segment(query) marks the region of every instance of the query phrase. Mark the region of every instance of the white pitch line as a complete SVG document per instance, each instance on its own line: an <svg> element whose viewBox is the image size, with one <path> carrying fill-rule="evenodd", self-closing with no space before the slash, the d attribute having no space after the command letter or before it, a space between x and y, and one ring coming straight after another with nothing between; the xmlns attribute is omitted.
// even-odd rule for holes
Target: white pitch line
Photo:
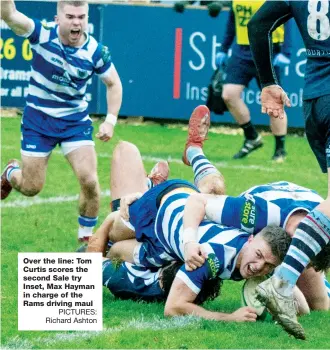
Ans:
<svg viewBox="0 0 330 350"><path fill-rule="evenodd" d="M79 195L67 196L63 195L61 196L45 198L36 197L30 198L17 199L17 200L9 202L3 202L0 204L0 208L22 208L29 207L34 205L49 204L60 203L77 201L79 197ZM108 190L101 192L101 197L106 197L106 196L110 197L110 192L111 191Z"/></svg>
<svg viewBox="0 0 330 350"><path fill-rule="evenodd" d="M83 340L81 339L87 340L111 334L134 329L137 330L144 330L149 329L154 331L163 330L175 329L189 327L199 328L199 324L201 323L201 319L193 316L181 316L177 317L164 319L165 318L155 317L148 321L144 319L144 317L138 319L134 319L126 323L117 327L107 328L102 331L84 332L67 333L63 332L55 333L53 336L33 338L33 342L17 335L9 340L6 344L3 345L2 349L31 349L35 347L35 345L39 346L44 345L48 346L57 345L62 342L68 342L76 339Z"/></svg>

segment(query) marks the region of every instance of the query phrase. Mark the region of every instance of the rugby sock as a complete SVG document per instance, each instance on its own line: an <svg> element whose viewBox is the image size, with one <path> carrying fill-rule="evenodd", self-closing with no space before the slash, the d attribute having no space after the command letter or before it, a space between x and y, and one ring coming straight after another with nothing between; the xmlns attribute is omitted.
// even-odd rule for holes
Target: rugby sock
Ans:
<svg viewBox="0 0 330 350"><path fill-rule="evenodd" d="M275 138L275 150L282 149L284 150L285 146L285 135L281 135L283 136L274 136Z"/></svg>
<svg viewBox="0 0 330 350"><path fill-rule="evenodd" d="M325 276L324 279L324 281L326 288L327 293L329 298L330 298L330 284L327 280Z"/></svg>
<svg viewBox="0 0 330 350"><path fill-rule="evenodd" d="M10 182L12 175L15 171L17 171L21 170L19 166L11 166L6 175L7 180Z"/></svg>
<svg viewBox="0 0 330 350"><path fill-rule="evenodd" d="M313 258L329 243L330 237L330 218L329 218L321 212L317 210L313 210L299 224L295 232L287 254L283 262L274 274L274 285L276 286L279 293L286 296L290 295L299 277L312 258Z"/></svg>
<svg viewBox="0 0 330 350"><path fill-rule="evenodd" d="M154 185L150 178L147 177L146 180L148 189L152 189L150 188L154 187Z"/></svg>
<svg viewBox="0 0 330 350"><path fill-rule="evenodd" d="M213 173L220 173L209 161L205 156L201 148L193 146L189 146L186 152L186 154L187 158L191 165L193 169L194 175L194 181L196 185L202 179L206 176Z"/></svg>
<svg viewBox="0 0 330 350"><path fill-rule="evenodd" d="M250 120L250 122L249 122L245 124L240 125L241 129L242 128L246 139L251 140L255 140L258 136L258 132L256 130L254 125L253 125Z"/></svg>
<svg viewBox="0 0 330 350"><path fill-rule="evenodd" d="M92 236L93 232L93 228L95 227L97 223L98 217L89 217L81 215L78 218L79 227L78 232L78 239L84 239L84 238Z"/></svg>

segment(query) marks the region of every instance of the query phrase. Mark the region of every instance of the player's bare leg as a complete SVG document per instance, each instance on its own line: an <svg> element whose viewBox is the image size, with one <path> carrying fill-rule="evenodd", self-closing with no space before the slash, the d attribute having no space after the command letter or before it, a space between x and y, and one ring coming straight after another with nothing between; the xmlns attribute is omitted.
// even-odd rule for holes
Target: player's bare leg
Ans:
<svg viewBox="0 0 330 350"><path fill-rule="evenodd" d="M112 200L117 199L129 194L138 192L145 193L148 189L146 179L147 175L143 164L141 155L138 149L134 144L124 141L120 141L113 151L113 155L111 163L111 173L110 182L111 196Z"/></svg>
<svg viewBox="0 0 330 350"><path fill-rule="evenodd" d="M284 111L284 115L282 119L278 118L270 118L270 125L273 136L274 134L275 140L275 151L272 160L278 163L280 163L284 161L286 157L287 153L286 153L284 145L285 137L287 134L287 123L288 123L286 114Z"/></svg>
<svg viewBox="0 0 330 350"><path fill-rule="evenodd" d="M38 194L42 189L44 185L46 176L46 172L48 163L49 156L43 157L34 157L30 156L22 155L21 167L18 161L14 160L10 162L2 176L1 181L2 187L7 184L7 192L5 196L1 195L2 199L6 198L11 190L10 186L15 189L24 195L32 197ZM2 190L3 193L3 187Z"/></svg>
<svg viewBox="0 0 330 350"><path fill-rule="evenodd" d="M79 199L79 216L78 220L79 224L78 237L79 241L86 240L93 234L93 229L97 222L97 218L99 210L100 191L97 173L97 161L94 146L86 145L75 150L66 155L67 158L80 184L81 189Z"/></svg>
<svg viewBox="0 0 330 350"><path fill-rule="evenodd" d="M240 159L246 157L247 155L263 146L262 139L251 122L251 118L249 109L245 103L242 98L242 93L245 88L245 85L235 84L223 84L223 90L222 97L226 104L228 109L238 124L243 130L245 135L245 139L242 147L238 153L233 156L234 159Z"/></svg>

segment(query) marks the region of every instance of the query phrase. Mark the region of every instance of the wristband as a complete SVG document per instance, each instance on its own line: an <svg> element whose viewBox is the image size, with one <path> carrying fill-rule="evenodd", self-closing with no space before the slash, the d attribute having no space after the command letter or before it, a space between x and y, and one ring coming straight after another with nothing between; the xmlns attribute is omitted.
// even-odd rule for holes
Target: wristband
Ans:
<svg viewBox="0 0 330 350"><path fill-rule="evenodd" d="M189 242L196 242L197 244L197 230L192 228L185 228L183 232L183 245L184 245Z"/></svg>
<svg viewBox="0 0 330 350"><path fill-rule="evenodd" d="M115 114L108 113L106 116L105 121L108 123L113 124L111 125L115 126L117 122L117 116L113 115Z"/></svg>

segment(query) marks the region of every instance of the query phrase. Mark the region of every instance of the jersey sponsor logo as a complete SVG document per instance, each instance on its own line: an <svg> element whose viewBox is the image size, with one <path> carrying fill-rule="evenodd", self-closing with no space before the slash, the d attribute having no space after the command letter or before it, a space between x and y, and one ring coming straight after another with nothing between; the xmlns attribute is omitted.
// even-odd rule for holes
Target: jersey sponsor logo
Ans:
<svg viewBox="0 0 330 350"><path fill-rule="evenodd" d="M61 65L63 65L63 62L57 58L56 57L52 57L51 60L53 62L57 63Z"/></svg>
<svg viewBox="0 0 330 350"><path fill-rule="evenodd" d="M101 55L102 59L105 62L103 63L107 63L110 62L111 58L111 55L109 50L107 46L103 46L102 49Z"/></svg>
<svg viewBox="0 0 330 350"><path fill-rule="evenodd" d="M207 265L209 273L212 279L217 277L218 272L220 267L220 263L218 259L214 253L212 253L208 255L207 261Z"/></svg>
<svg viewBox="0 0 330 350"><path fill-rule="evenodd" d="M64 72L63 76L61 76L54 74L52 75L52 79L56 81L56 82L61 84L62 85L71 86L75 88L77 88L77 84L74 83L71 79L68 73L66 72Z"/></svg>
<svg viewBox="0 0 330 350"><path fill-rule="evenodd" d="M247 199L243 207L241 214L241 221L242 227L248 230L249 231L254 228L256 221L256 209L254 201L252 197L247 195Z"/></svg>

